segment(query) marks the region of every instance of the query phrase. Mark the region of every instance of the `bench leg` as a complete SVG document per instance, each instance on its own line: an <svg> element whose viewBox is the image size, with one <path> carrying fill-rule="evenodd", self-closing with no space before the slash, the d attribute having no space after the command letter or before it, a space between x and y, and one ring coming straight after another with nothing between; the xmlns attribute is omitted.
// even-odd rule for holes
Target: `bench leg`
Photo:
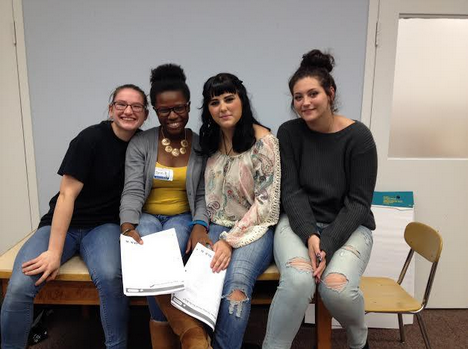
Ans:
<svg viewBox="0 0 468 349"><path fill-rule="evenodd" d="M331 332L332 330L331 325L332 319L330 314L321 299L318 292L316 292L315 312L316 322L316 337L317 341L316 346L317 349L331 349Z"/></svg>

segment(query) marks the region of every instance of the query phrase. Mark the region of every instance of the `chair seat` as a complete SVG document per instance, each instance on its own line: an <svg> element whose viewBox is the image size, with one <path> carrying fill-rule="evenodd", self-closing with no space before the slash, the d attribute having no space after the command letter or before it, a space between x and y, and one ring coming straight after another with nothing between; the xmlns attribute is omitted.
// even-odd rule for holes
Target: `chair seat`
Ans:
<svg viewBox="0 0 468 349"><path fill-rule="evenodd" d="M420 311L422 305L402 288L397 282L390 278L380 277L362 277L360 286L364 295L365 305L365 312L385 313L408 312Z"/></svg>

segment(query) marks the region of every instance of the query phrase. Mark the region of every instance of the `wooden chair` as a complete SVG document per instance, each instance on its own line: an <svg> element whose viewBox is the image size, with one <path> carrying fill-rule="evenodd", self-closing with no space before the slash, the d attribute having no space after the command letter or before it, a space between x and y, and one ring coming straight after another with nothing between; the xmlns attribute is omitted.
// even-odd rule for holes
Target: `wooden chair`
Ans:
<svg viewBox="0 0 468 349"><path fill-rule="evenodd" d="M443 244L442 238L436 230L422 223L413 222L408 224L405 230L404 237L410 248L409 254L403 267L397 282L389 278L379 277L363 277L361 281L361 289L364 295L366 313L394 313L398 314L401 342L405 342L405 338L402 314L415 314L427 349L431 348L426 329L420 312L426 307L430 294ZM415 251L427 260L433 264L429 274L423 300L420 302L414 298L404 290L401 284L412 259Z"/></svg>

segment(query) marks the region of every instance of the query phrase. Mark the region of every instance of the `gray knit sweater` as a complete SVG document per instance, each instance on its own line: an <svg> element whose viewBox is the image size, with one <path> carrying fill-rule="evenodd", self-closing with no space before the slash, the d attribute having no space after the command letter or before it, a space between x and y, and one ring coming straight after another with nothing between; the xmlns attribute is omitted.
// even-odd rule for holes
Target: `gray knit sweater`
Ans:
<svg viewBox="0 0 468 349"><path fill-rule="evenodd" d="M309 237L314 234L318 234L316 224L317 222L329 224L320 234L320 246L326 253L328 263L336 250L343 246L352 233L361 225L373 230L376 224L370 208L377 175L377 158L376 147L371 133L365 125L358 121L336 133L321 133L310 130L302 119L295 119L284 123L278 130L280 145L282 171L281 200L283 208L288 216L292 229L306 244Z"/></svg>

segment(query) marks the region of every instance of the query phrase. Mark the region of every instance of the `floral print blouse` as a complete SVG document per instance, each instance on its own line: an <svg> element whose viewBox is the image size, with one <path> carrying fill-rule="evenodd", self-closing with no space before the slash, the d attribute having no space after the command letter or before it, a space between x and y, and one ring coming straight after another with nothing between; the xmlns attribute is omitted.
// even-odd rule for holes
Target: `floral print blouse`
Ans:
<svg viewBox="0 0 468 349"><path fill-rule="evenodd" d="M205 174L205 180L206 190L205 194L208 213L213 223L231 228L229 232L223 232L220 237L225 240L234 248L241 247L255 241L265 234L269 227L274 225L278 222L280 209L280 183L281 171L278 139L273 134L268 134L260 139L248 150L238 155L230 156L217 152L208 159Z"/></svg>

